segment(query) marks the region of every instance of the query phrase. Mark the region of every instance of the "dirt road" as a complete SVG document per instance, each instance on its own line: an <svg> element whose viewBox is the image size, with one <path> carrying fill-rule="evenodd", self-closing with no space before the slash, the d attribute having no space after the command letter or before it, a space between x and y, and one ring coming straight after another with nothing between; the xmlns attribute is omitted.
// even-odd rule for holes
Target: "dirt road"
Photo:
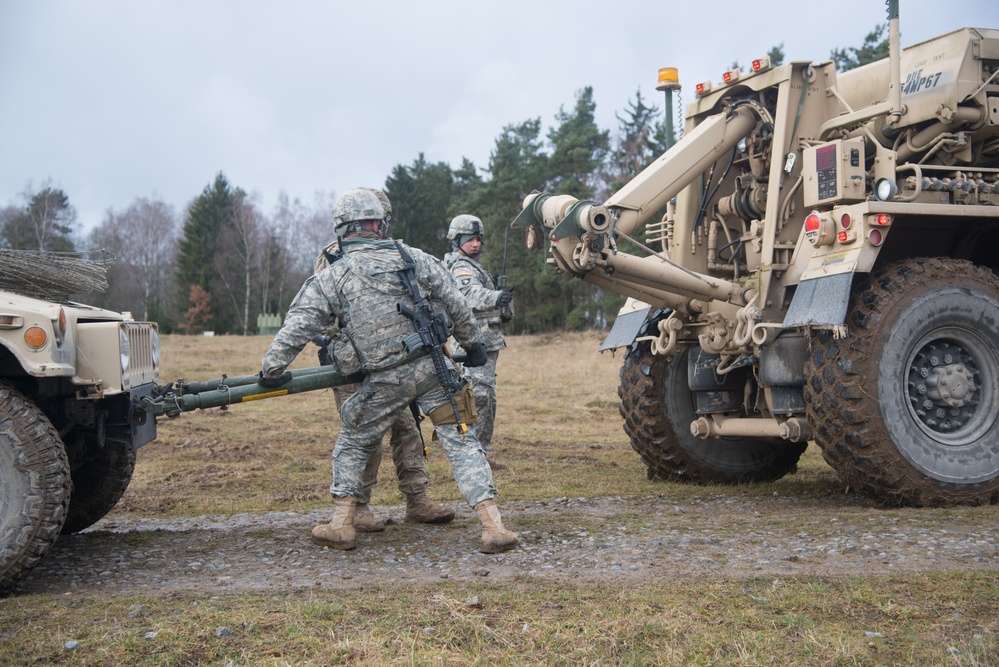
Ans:
<svg viewBox="0 0 999 667"><path fill-rule="evenodd" d="M995 528L996 508L920 509L882 509L860 498L843 497L815 500L776 496L760 498L735 495L697 498L676 503L665 496L559 500L502 504L507 525L521 534L522 547L503 555L478 554L478 524L472 511L461 507L456 522L443 526L402 524L403 506L373 508L394 521L384 533L359 534L357 549L344 553L315 547L308 538L311 526L328 518L328 512L194 517L164 520L110 516L81 534L61 538L45 559L19 587L21 595L42 592L90 593L199 591L214 594L306 588L342 588L389 581L423 583L446 579L599 581L624 585L674 578L818 575L837 576L863 573L999 569L999 536Z"/></svg>

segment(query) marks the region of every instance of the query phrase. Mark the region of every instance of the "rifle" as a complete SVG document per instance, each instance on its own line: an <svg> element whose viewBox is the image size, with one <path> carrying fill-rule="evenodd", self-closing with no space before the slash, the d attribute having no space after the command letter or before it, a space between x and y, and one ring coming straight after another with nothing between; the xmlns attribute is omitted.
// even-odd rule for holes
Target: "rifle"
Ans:
<svg viewBox="0 0 999 667"><path fill-rule="evenodd" d="M463 435L468 431L468 425L463 422L454 398L464 387L466 381L457 379L456 374L446 360L443 348L450 335L450 328L443 314L435 312L420 290L415 277L415 265L412 258L402 245L396 242L397 247L405 263L405 268L397 272L414 303L412 308L402 303L397 303L397 311L412 321L416 331L408 336L403 341L407 351L411 353L428 347L438 381L445 392L455 417L457 431Z"/></svg>

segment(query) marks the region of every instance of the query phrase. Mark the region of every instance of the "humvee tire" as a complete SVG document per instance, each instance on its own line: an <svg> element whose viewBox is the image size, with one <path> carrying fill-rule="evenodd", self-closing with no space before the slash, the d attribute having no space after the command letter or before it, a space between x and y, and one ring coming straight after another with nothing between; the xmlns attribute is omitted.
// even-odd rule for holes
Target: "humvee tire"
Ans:
<svg viewBox="0 0 999 667"><path fill-rule="evenodd" d="M59 536L70 499L70 470L63 443L48 419L32 402L8 385L0 383L0 596L9 593L17 582L39 562Z"/></svg>
<svg viewBox="0 0 999 667"><path fill-rule="evenodd" d="M130 443L108 439L103 447L91 447L87 452L85 460L72 471L73 489L66 520L61 530L61 534L72 534L83 530L94 524L112 510L125 492L130 482L135 466L135 451Z"/></svg>
<svg viewBox="0 0 999 667"><path fill-rule="evenodd" d="M693 396L687 381L687 350L670 358L652 354L647 343L641 343L628 348L620 374L619 396L621 400L620 412L632 446L648 468L648 478L699 483L736 483L773 481L794 472L807 443L776 442L739 438L702 439L690 433L690 423L696 419Z"/></svg>
<svg viewBox="0 0 999 667"><path fill-rule="evenodd" d="M848 484L887 503L923 506L990 503L999 499L999 278L990 271L966 261L922 258L894 262L859 280L852 291L847 318L850 336L840 341L825 333L815 336L804 374L809 378L805 391L808 420L825 459Z"/></svg>

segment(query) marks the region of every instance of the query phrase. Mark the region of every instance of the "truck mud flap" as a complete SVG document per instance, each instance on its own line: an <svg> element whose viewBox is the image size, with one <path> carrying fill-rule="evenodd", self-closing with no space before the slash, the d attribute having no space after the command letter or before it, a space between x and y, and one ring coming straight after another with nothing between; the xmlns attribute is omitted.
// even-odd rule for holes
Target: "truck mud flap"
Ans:
<svg viewBox="0 0 999 667"><path fill-rule="evenodd" d="M797 287L782 325L785 328L813 325L839 326L844 324L853 277L852 273L835 274L801 282Z"/></svg>
<svg viewBox="0 0 999 667"><path fill-rule="evenodd" d="M650 306L618 315L609 333L602 343L599 349L600 353L609 349L614 349L631 345L637 337L651 310Z"/></svg>

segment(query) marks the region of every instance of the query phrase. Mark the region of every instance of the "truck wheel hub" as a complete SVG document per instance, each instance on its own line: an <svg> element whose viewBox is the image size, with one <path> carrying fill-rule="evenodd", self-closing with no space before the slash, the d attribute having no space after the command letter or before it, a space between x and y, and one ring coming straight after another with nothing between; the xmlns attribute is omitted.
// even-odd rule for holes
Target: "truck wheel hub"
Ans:
<svg viewBox="0 0 999 667"><path fill-rule="evenodd" d="M949 433L961 428L973 417L980 398L980 393L975 384L975 375L979 373L974 360L962 346L947 341L935 340L923 347L913 358L909 371L908 384L910 404L917 418L932 430L942 433Z"/></svg>

